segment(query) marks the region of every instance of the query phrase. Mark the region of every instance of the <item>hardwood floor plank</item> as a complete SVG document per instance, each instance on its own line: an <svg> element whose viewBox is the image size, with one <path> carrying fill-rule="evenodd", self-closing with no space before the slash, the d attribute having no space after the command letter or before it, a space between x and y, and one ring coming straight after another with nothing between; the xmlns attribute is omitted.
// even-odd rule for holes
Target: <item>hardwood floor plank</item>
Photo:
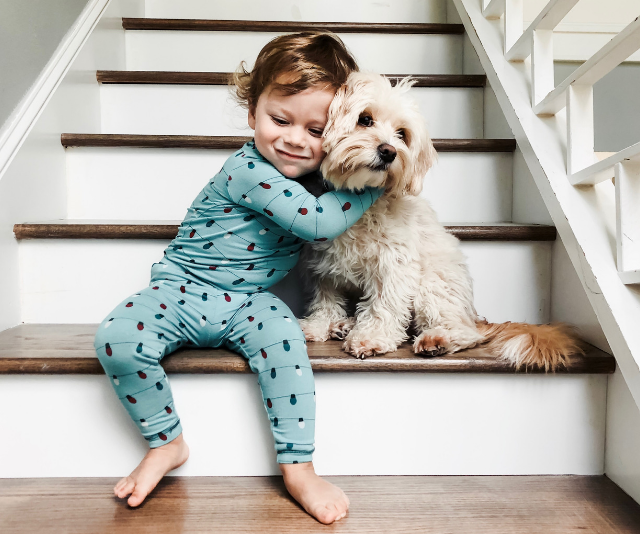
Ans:
<svg viewBox="0 0 640 534"><path fill-rule="evenodd" d="M350 512L344 519L329 527L319 524L304 512L288 495L280 477L166 477L142 506L136 509L129 508L125 501L113 497L111 488L117 479L0 479L0 529L4 534L61 533L162 533L193 532L287 534L334 532L338 533L507 534L565 534L572 532L611 534L640 534L640 506L605 476L439 476L360 476L355 477L327 477L346 492L351 502Z"/></svg>

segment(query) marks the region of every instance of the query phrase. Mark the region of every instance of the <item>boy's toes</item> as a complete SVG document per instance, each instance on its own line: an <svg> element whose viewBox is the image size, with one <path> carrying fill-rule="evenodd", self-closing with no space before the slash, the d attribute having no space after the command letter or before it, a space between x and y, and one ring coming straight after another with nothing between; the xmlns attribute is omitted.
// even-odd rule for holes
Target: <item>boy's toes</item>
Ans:
<svg viewBox="0 0 640 534"><path fill-rule="evenodd" d="M315 514L314 514L319 521L324 524L331 524L336 520L339 515L338 511L334 505L330 505L326 506L323 506L318 509Z"/></svg>
<svg viewBox="0 0 640 534"><path fill-rule="evenodd" d="M134 491L135 485L134 480L130 477L125 477L118 482L114 488L114 494L119 498L124 498L129 495Z"/></svg>
<svg viewBox="0 0 640 534"><path fill-rule="evenodd" d="M135 507L141 504L150 492L150 489L143 487L139 483L135 488L133 492L129 498L127 502L131 507Z"/></svg>

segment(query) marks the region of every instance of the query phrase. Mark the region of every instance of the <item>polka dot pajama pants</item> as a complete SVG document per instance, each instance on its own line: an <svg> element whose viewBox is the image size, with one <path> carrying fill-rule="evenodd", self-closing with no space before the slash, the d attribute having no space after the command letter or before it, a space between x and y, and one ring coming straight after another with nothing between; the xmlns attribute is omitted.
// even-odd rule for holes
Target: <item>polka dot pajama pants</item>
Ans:
<svg viewBox="0 0 640 534"><path fill-rule="evenodd" d="M304 336L295 317L285 304L269 292L239 293L187 280L161 280L123 301L100 325L94 341L97 355L122 403L152 448L165 444L176 438L182 430L167 377L160 363L163 357L183 346L210 347L224 346L246 357L253 372L257 374L275 442L278 463L310 462L314 451L315 403L314 379L307 354Z"/></svg>

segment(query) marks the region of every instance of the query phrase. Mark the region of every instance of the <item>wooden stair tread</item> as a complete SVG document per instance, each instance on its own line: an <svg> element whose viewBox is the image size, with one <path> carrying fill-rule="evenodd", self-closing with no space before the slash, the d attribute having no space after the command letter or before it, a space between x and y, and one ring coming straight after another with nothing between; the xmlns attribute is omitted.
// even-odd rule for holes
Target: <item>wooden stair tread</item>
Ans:
<svg viewBox="0 0 640 534"><path fill-rule="evenodd" d="M232 81L232 73L222 72L188 72L166 71L118 71L98 70L96 75L98 83L109 84L167 84L190 85L229 85ZM411 75L416 81L414 87L484 87L486 83L486 75L453 75L440 74L436 75ZM384 75L391 80L392 84L409 75L391 74Z"/></svg>
<svg viewBox="0 0 640 534"><path fill-rule="evenodd" d="M253 137L243 136L211 136L177 135L118 134L96 134L62 133L61 142L65 148L74 147L127 147L150 148L180 148L203 149L238 149ZM516 147L515 139L432 139L436 151L443 152L513 152Z"/></svg>
<svg viewBox="0 0 640 534"><path fill-rule="evenodd" d="M180 221L175 221L75 220L58 220L33 223L14 224L14 233L17 239L173 239L177 234ZM508 223L479 225L474 223L466 225L449 225L444 227L462 241L554 241L557 233L555 227L546 225Z"/></svg>
<svg viewBox="0 0 640 534"><path fill-rule="evenodd" d="M25 324L0 332L0 374L103 374L103 370L95 355L93 341L98 324ZM513 366L498 360L486 349L482 347L466 350L459 353L430 358L415 355L409 344L405 343L394 353L359 360L343 352L340 341L331 341L323 343L308 343L308 352L313 369L318 372L424 372L433 373L454 372L477 373L542 373L540 368L516 371ZM186 374L233 373L251 373L250 369L244 358L226 349L207 349L185 348L170 355L162 362L167 373ZM615 372L615 359L608 354L588 344L585 356L576 356L569 368L558 369L558 373L602 374Z"/></svg>
<svg viewBox="0 0 640 534"><path fill-rule="evenodd" d="M162 30L185 31L234 31L257 32L296 32L314 30L326 30L338 33L375 33L398 34L464 34L464 28L463 24L431 23L378 23L356 22L325 22L224 20L185 19L143 18L122 18L122 27L126 30Z"/></svg>
<svg viewBox="0 0 640 534"><path fill-rule="evenodd" d="M606 476L337 476L328 478L350 496L350 514L332 527L322 526L308 515L288 496L281 477L165 477L142 507L131 510L124 500L114 498L112 488L118 478L29 478L0 480L0 504L6 534L31 534L35 532L116 532L120 533L161 532L206 532L284 534L340 532L385 533L459 534L473 532L499 534L564 534L571 532L631 534L640 532L640 506Z"/></svg>

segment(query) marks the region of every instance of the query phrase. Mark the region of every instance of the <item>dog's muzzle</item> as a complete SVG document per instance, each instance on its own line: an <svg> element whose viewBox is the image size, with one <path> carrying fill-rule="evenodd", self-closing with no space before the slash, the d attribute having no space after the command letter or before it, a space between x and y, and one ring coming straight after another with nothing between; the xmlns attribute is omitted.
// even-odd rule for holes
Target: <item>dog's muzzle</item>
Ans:
<svg viewBox="0 0 640 534"><path fill-rule="evenodd" d="M373 169L382 171L387 169L395 159L397 155L395 148L391 144L384 143L377 147L377 158L376 164L372 166Z"/></svg>

